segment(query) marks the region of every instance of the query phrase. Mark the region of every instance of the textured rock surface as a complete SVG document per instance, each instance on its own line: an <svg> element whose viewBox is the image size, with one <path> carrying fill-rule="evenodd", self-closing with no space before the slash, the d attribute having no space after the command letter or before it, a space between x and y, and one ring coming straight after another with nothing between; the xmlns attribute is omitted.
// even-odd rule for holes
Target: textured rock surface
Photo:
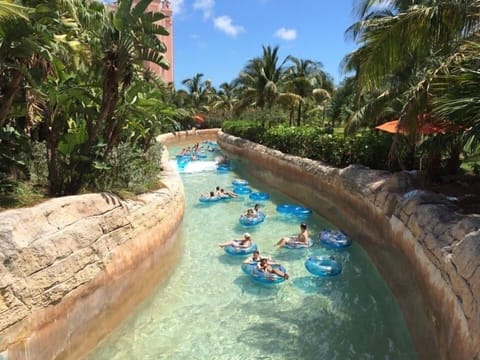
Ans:
<svg viewBox="0 0 480 360"><path fill-rule="evenodd" d="M393 291L403 311L419 355L422 359L480 359L480 215L462 216L447 198L439 195L414 189L415 180L411 173L404 172L393 175L387 172L371 170L360 166L350 166L344 169L336 169L325 166L319 162L287 155L246 140L219 133L218 142L222 149L241 162L248 161L246 169L249 173L312 208L360 242L376 265Z"/></svg>
<svg viewBox="0 0 480 360"><path fill-rule="evenodd" d="M162 187L156 191L139 196L137 200L124 200L107 193L56 198L31 208L11 210L0 213L0 358L15 359L35 359L75 358L104 336L170 272L180 253L181 245L174 242L175 233L183 218L184 206L183 186L177 172L168 166L168 152L163 157Z"/></svg>

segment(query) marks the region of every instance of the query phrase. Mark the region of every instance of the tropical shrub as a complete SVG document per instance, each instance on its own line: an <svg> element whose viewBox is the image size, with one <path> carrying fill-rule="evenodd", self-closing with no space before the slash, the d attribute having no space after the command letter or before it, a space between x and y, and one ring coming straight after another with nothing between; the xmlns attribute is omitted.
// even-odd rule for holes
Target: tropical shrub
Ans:
<svg viewBox="0 0 480 360"><path fill-rule="evenodd" d="M225 121L222 126L222 131L231 135L240 137L254 142L263 143L263 135L265 131L264 125L258 122L250 121Z"/></svg>

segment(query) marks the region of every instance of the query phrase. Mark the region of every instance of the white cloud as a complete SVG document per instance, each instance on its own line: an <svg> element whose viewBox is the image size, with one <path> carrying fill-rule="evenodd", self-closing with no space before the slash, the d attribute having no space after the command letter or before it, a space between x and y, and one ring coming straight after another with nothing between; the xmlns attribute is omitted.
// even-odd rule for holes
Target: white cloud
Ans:
<svg viewBox="0 0 480 360"><path fill-rule="evenodd" d="M228 35L235 37L236 36L240 33L245 32L245 30L242 26L234 25L232 23L232 19L228 16L224 15L216 18L213 20L215 28L216 28L224 32Z"/></svg>
<svg viewBox="0 0 480 360"><path fill-rule="evenodd" d="M193 8L196 10L199 10L203 12L204 19L208 19L212 17L213 13L213 9L215 5L215 0L195 0L193 4Z"/></svg>
<svg viewBox="0 0 480 360"><path fill-rule="evenodd" d="M182 12L184 3L184 0L170 0L170 3L174 14L177 14Z"/></svg>
<svg viewBox="0 0 480 360"><path fill-rule="evenodd" d="M275 36L283 40L289 41L294 40L296 39L297 35L297 33L295 29L287 29L283 27L282 27L275 32Z"/></svg>

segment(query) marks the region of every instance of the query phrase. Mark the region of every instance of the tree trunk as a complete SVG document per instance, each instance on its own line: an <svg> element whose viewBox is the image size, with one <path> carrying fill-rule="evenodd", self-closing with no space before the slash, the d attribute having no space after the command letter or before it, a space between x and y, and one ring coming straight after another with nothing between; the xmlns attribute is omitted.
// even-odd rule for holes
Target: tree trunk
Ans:
<svg viewBox="0 0 480 360"><path fill-rule="evenodd" d="M301 124L301 114L302 106L301 102L299 102L297 116L297 126L299 127Z"/></svg>
<svg viewBox="0 0 480 360"><path fill-rule="evenodd" d="M6 120L14 99L20 88L20 85L23 79L23 74L19 70L15 70L13 74L13 78L8 87L1 106L0 109L0 128L3 127Z"/></svg>

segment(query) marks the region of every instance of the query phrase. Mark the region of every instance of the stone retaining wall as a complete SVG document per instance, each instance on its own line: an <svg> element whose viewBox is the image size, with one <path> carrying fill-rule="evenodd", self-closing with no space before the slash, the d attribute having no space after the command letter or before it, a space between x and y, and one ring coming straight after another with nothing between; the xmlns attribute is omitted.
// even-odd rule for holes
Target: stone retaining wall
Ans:
<svg viewBox="0 0 480 360"><path fill-rule="evenodd" d="M319 162L288 155L252 142L219 132L218 144L233 159L245 164L244 171L306 205L349 234L364 247L395 295L401 307L418 353L421 359L480 359L480 215L462 215L454 205L443 196L414 189L414 178L408 173L404 172L393 175L387 172L373 170L360 166L350 166L344 169L338 169L325 166Z"/></svg>
<svg viewBox="0 0 480 360"><path fill-rule="evenodd" d="M159 190L139 196L136 200L123 200L114 195L105 193L56 198L31 208L10 210L0 213L0 359L14 360L71 359L77 358L94 347L99 340L105 336L170 274L182 252L182 245L177 230L183 218L184 210L184 188L176 170L168 165L168 153L164 153L163 159L162 186Z"/></svg>

